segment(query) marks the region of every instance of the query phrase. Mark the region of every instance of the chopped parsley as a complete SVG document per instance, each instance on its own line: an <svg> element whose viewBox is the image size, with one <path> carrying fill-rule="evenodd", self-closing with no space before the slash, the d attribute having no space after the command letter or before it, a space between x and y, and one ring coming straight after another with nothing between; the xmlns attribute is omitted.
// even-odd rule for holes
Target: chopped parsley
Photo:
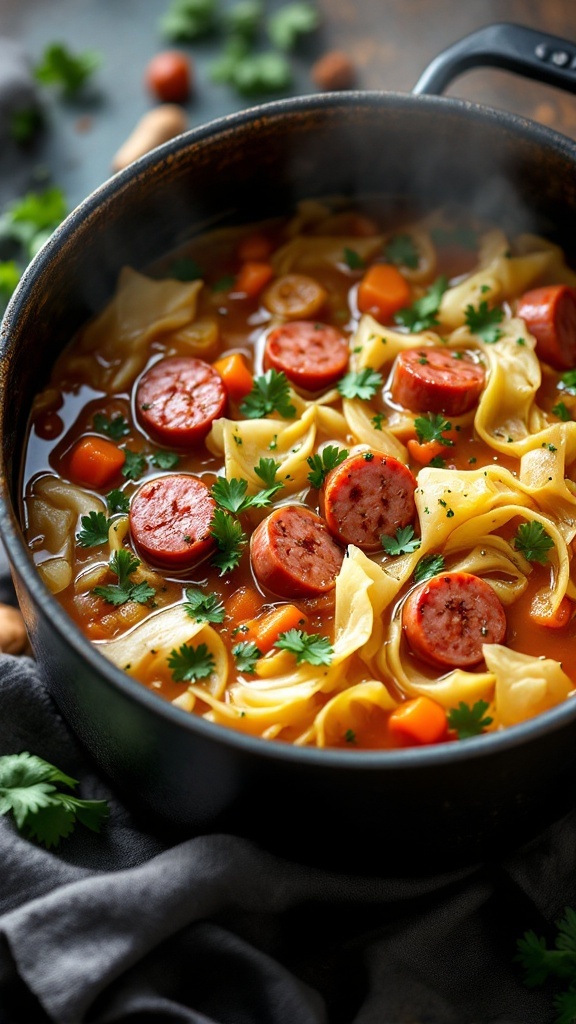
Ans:
<svg viewBox="0 0 576 1024"><path fill-rule="evenodd" d="M290 401L290 386L285 374L270 368L263 376L259 376L254 379L252 390L246 397L240 407L240 411L247 419L261 418L266 417L276 411L284 418L291 418L296 414L296 410Z"/></svg>
<svg viewBox="0 0 576 1024"><path fill-rule="evenodd" d="M429 554L422 557L416 565L413 576L415 583L420 583L424 582L443 571L445 565L445 561L443 555L438 554Z"/></svg>
<svg viewBox="0 0 576 1024"><path fill-rule="evenodd" d="M218 551L212 558L212 564L221 571L219 575L223 575L237 567L244 548L247 542L247 538L240 524L236 519L221 508L216 508L213 515L210 531L217 543Z"/></svg>
<svg viewBox="0 0 576 1024"><path fill-rule="evenodd" d="M275 644L276 649L289 651L295 655L297 664L305 662L318 666L330 664L334 652L328 638L315 634L308 634L301 630L293 628L280 634Z"/></svg>
<svg viewBox="0 0 576 1024"><path fill-rule="evenodd" d="M131 582L129 578L139 567L141 563L127 548L121 548L113 553L109 563L109 569L118 579L118 583L94 587L93 593L101 597L108 603L119 606L131 601L141 604L145 604L155 596L155 590L145 581L138 583Z"/></svg>
<svg viewBox="0 0 576 1024"><path fill-rule="evenodd" d="M534 561L544 565L548 560L548 551L554 547L554 542L541 523L535 519L520 525L514 538L514 547L529 561Z"/></svg>
<svg viewBox="0 0 576 1024"><path fill-rule="evenodd" d="M409 525L405 527L397 529L395 536L382 534L380 538L382 546L387 554L393 556L397 556L413 552L419 548L422 541L414 536L414 531L413 526Z"/></svg>
<svg viewBox="0 0 576 1024"><path fill-rule="evenodd" d="M220 507L236 515L240 514L251 508L262 508L269 505L273 497L283 485L278 483L265 490L260 491L254 495L247 494L247 480L234 478L228 480L220 477L213 485L211 489L211 495Z"/></svg>
<svg viewBox="0 0 576 1024"><path fill-rule="evenodd" d="M494 720L485 714L489 707L488 701L478 700L471 707L462 700L457 707L450 710L447 715L449 728L457 733L459 739L466 739L481 734Z"/></svg>
<svg viewBox="0 0 576 1024"><path fill-rule="evenodd" d="M262 655L262 653L254 642L248 641L243 641L236 644L232 649L232 654L235 660L236 668L241 672L253 673L257 662Z"/></svg>
<svg viewBox="0 0 576 1024"><path fill-rule="evenodd" d="M444 436L444 432L451 430L452 426L451 422L447 421L439 414L430 414L425 417L417 417L414 422L417 438L420 443L426 443L436 441L445 446L454 446L454 441Z"/></svg>
<svg viewBox="0 0 576 1024"><path fill-rule="evenodd" d="M356 372L351 371L344 376L338 383L337 387L340 394L344 397L350 399L357 398L361 400L369 400L374 396L383 383L382 375L378 372L368 367Z"/></svg>
<svg viewBox="0 0 576 1024"><path fill-rule="evenodd" d="M572 369L567 371L561 375L559 386L570 394L576 394L576 369Z"/></svg>
<svg viewBox="0 0 576 1024"><path fill-rule="evenodd" d="M430 286L425 295L418 299L409 307L399 310L394 316L395 322L407 328L412 333L418 333L438 325L439 322L436 315L440 308L442 297L448 286L448 280L443 274Z"/></svg>
<svg viewBox="0 0 576 1024"><path fill-rule="evenodd" d="M208 594L196 588L187 588L185 591L186 602L184 604L184 608L187 614L198 622L222 623L225 616L225 610L224 605L217 595L213 594Z"/></svg>
<svg viewBox="0 0 576 1024"><path fill-rule="evenodd" d="M20 753L0 756L0 815L12 814L18 829L28 838L36 840L48 848L56 847L62 838L68 837L72 832L77 821L94 832L98 832L109 814L106 800L85 800L57 789L57 784L73 791L77 787L78 781L43 759L25 751Z"/></svg>
<svg viewBox="0 0 576 1024"><path fill-rule="evenodd" d="M206 644L202 643L195 647L184 642L177 650L173 649L167 659L167 664L172 673L175 682L192 682L210 676L214 670L215 664L213 655L209 650Z"/></svg>
<svg viewBox="0 0 576 1024"><path fill-rule="evenodd" d="M570 421L572 417L570 411L567 407L564 402L560 401L552 409L552 411L561 421L565 422Z"/></svg>
<svg viewBox="0 0 576 1024"><path fill-rule="evenodd" d="M344 261L350 270L362 270L365 266L365 262L359 254L354 250L348 247L344 247L343 254Z"/></svg>
<svg viewBox="0 0 576 1024"><path fill-rule="evenodd" d="M322 485L328 473L333 469L339 465L348 457L349 453L348 449L340 449L332 445L327 445L320 453L307 457L307 462L311 469L307 479L309 480L312 486L319 489Z"/></svg>
<svg viewBox="0 0 576 1024"><path fill-rule="evenodd" d="M158 450L151 455L149 461L155 467L162 470L170 470L175 468L179 463L180 457L177 453L167 450Z"/></svg>
<svg viewBox="0 0 576 1024"><path fill-rule="evenodd" d="M81 528L76 537L78 544L82 547L92 547L105 544L108 540L109 521L103 512L90 511L89 514L81 517Z"/></svg>
<svg viewBox="0 0 576 1024"><path fill-rule="evenodd" d="M294 2L285 4L269 16L267 27L268 34L272 43L281 50L292 50L302 36L315 30L319 24L319 16L317 8L304 0L294 0Z"/></svg>
<svg viewBox="0 0 576 1024"><path fill-rule="evenodd" d="M126 419L120 414L110 418L100 413L96 413L93 419L93 426L95 431L106 435L114 441L119 441L125 436L130 433L130 426Z"/></svg>
<svg viewBox="0 0 576 1024"><path fill-rule="evenodd" d="M413 240L409 234L399 234L392 237L384 249L384 255L386 259L395 264L400 266L404 266L410 269L417 269L419 262L419 254Z"/></svg>
<svg viewBox="0 0 576 1024"><path fill-rule="evenodd" d="M196 261L187 257L183 257L173 261L169 269L169 276L184 282L201 279L203 276L202 270Z"/></svg>
<svg viewBox="0 0 576 1024"><path fill-rule="evenodd" d="M382 423L386 418L385 414L381 413L377 413L372 417L371 422L376 430L382 431Z"/></svg>
<svg viewBox="0 0 576 1024"><path fill-rule="evenodd" d="M54 85L60 87L65 95L69 97L76 95L102 63L101 55L97 51L89 50L75 55L65 44L58 42L53 42L46 47L40 62L34 69L34 75L39 82L44 85Z"/></svg>
<svg viewBox="0 0 576 1024"><path fill-rule="evenodd" d="M129 513L130 502L129 497L119 489L115 488L106 495L106 500L110 514L120 513L125 514Z"/></svg>
<svg viewBox="0 0 576 1024"><path fill-rule="evenodd" d="M492 344L498 341L502 336L502 331L498 325L502 322L504 315L503 309L499 307L489 308L486 300L481 300L477 309L470 305L466 306L465 313L465 320L471 332L480 338L487 344Z"/></svg>
<svg viewBox="0 0 576 1024"><path fill-rule="evenodd" d="M217 5L216 0L172 0L167 10L160 21L160 31L164 38L173 42L190 42L209 33L217 27Z"/></svg>
<svg viewBox="0 0 576 1024"><path fill-rule="evenodd" d="M257 465L254 466L254 472L262 481L267 489L276 486L276 476L281 464L277 461L271 458L265 458L261 457Z"/></svg>
<svg viewBox="0 0 576 1024"><path fill-rule="evenodd" d="M121 471L126 480L137 480L145 472L147 464L145 456L124 446L121 450L125 453L125 461Z"/></svg>

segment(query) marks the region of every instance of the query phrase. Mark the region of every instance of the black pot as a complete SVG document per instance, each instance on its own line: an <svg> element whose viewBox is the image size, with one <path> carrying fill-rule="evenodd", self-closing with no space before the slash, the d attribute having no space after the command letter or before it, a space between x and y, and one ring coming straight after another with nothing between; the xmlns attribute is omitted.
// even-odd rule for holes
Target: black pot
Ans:
<svg viewBox="0 0 576 1024"><path fill-rule="evenodd" d="M237 830L280 852L310 862L372 870L421 872L500 853L506 845L524 840L571 806L576 769L576 702L571 700L538 718L504 732L444 746L383 752L301 749L249 737L205 722L164 702L109 663L80 633L43 585L32 564L19 525L21 459L32 398L46 380L55 358L74 331L112 295L119 269L126 263L140 270L207 225L247 221L290 210L298 199L316 196L382 194L397 196L414 212L457 199L511 230L532 229L554 238L574 258L576 202L576 142L524 119L459 101L427 96L354 92L281 101L228 117L174 139L107 182L69 216L27 269L1 326L0 421L2 460L1 529L35 654L61 711L97 762L134 808L144 807L168 825L195 832L218 829ZM566 78L572 89L576 72L562 69L557 53L576 55L576 47L518 27L499 26L484 30L439 58L417 86L417 92L443 87L452 75L475 63L505 63L501 47L514 41L513 68L550 81Z"/></svg>

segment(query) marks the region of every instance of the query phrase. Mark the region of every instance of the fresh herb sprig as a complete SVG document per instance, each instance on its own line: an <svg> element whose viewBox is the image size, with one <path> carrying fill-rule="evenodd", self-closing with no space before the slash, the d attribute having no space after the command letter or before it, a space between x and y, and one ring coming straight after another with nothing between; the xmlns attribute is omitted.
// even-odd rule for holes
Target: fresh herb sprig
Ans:
<svg viewBox="0 0 576 1024"><path fill-rule="evenodd" d="M320 453L307 457L307 462L311 470L307 478L313 487L320 489L328 473L339 465L348 457L349 453L348 449L340 449L332 445L327 445Z"/></svg>
<svg viewBox="0 0 576 1024"><path fill-rule="evenodd" d="M421 583L430 579L444 570L445 564L444 557L438 553L433 553L424 556L419 560L415 568L413 576L415 583Z"/></svg>
<svg viewBox="0 0 576 1024"><path fill-rule="evenodd" d="M206 593L197 588L187 588L185 591L186 602L184 604L184 608L187 614L198 622L217 623L223 623L225 616L225 608L223 603L216 594Z"/></svg>
<svg viewBox="0 0 576 1024"><path fill-rule="evenodd" d="M210 527L210 532L216 542L218 550L211 560L213 565L220 570L220 575L224 575L237 567L247 542L247 538L238 520L221 508L215 508Z"/></svg>
<svg viewBox="0 0 576 1024"><path fill-rule="evenodd" d="M434 282L423 296L415 301L411 306L400 310L396 313L394 318L396 323L407 328L412 333L419 333L438 325L437 314L440 308L442 297L448 286L448 280L443 274Z"/></svg>
<svg viewBox="0 0 576 1024"><path fill-rule="evenodd" d="M454 441L446 436L446 432L452 430L452 424L443 418L441 414L428 414L428 416L417 417L414 421L414 425L418 441L421 443L427 443L436 441L447 447L454 445Z"/></svg>
<svg viewBox="0 0 576 1024"><path fill-rule="evenodd" d="M275 647L280 650L285 650L295 655L297 664L304 662L317 666L330 664L334 653L332 646L328 638L317 634L308 634L301 630L293 628L285 632L281 633L275 643Z"/></svg>
<svg viewBox="0 0 576 1024"><path fill-rule="evenodd" d="M554 542L541 523L536 520L532 520L519 526L513 541L515 548L529 561L534 561L544 565L548 560L548 553L554 546Z"/></svg>
<svg viewBox="0 0 576 1024"><path fill-rule="evenodd" d="M109 521L104 513L100 511L98 512L92 510L86 515L81 517L81 528L76 536L77 543L82 547L91 547L103 545L108 542Z"/></svg>
<svg viewBox="0 0 576 1024"><path fill-rule="evenodd" d="M486 300L481 300L477 308L467 304L465 311L465 321L471 332L480 338L487 344L492 344L498 341L502 336L503 332L499 326L504 318L504 313L503 309L499 307L489 308Z"/></svg>
<svg viewBox="0 0 576 1024"><path fill-rule="evenodd" d="M290 386L285 374L270 368L265 374L255 378L251 392L247 395L240 407L240 411L247 419L263 418L276 412L284 418L289 419L295 416L296 409L290 400Z"/></svg>
<svg viewBox="0 0 576 1024"><path fill-rule="evenodd" d="M42 59L34 69L34 74L36 78L42 85L55 86L61 89L64 95L69 98L74 96L82 90L87 82L102 63L102 55L98 51L90 50L75 54L64 43L54 42L47 46L42 55Z"/></svg>
<svg viewBox="0 0 576 1024"><path fill-rule="evenodd" d="M254 641L243 641L236 644L232 649L232 654L235 660L236 667L240 672L253 673L257 662L262 655L262 653Z"/></svg>
<svg viewBox="0 0 576 1024"><path fill-rule="evenodd" d="M93 427L96 432L104 434L114 441L118 441L130 433L130 426L125 417L120 414L110 417L100 413L95 413L93 420Z"/></svg>
<svg viewBox="0 0 576 1024"><path fill-rule="evenodd" d="M213 673L215 666L214 656L209 650L206 644L200 643L197 647L184 643L177 649L173 649L170 653L167 660L168 667L171 671L175 682L191 682L208 677Z"/></svg>
<svg viewBox="0 0 576 1024"><path fill-rule="evenodd" d="M383 377L379 372L371 368L367 367L359 371L350 371L338 382L337 389L342 396L349 399L357 398L366 401L372 398L383 384Z"/></svg>
<svg viewBox="0 0 576 1024"><path fill-rule="evenodd" d="M414 553L421 545L421 540L414 536L414 528L410 525L403 528L398 528L394 536L382 534L380 538L383 549L389 556L399 556L403 554Z"/></svg>
<svg viewBox="0 0 576 1024"><path fill-rule="evenodd" d="M252 495L247 493L247 480L234 478L228 479L221 477L213 485L211 489L211 495L220 507L235 515L239 515L252 508L263 508L269 506L274 496L282 487L282 483L277 483Z"/></svg>
<svg viewBox="0 0 576 1024"><path fill-rule="evenodd" d="M145 581L138 583L131 581L130 577L139 567L141 563L127 548L120 548L112 554L109 564L109 569L118 579L118 583L98 586L93 589L93 593L114 606L119 606L131 601L141 604L146 604L155 597L155 590Z"/></svg>
<svg viewBox="0 0 576 1024"><path fill-rule="evenodd" d="M403 266L409 269L417 269L419 262L419 255L418 250L411 236L403 233L393 236L384 248L384 255L387 260L399 266Z"/></svg>
<svg viewBox="0 0 576 1024"><path fill-rule="evenodd" d="M470 738L481 734L494 720L485 714L489 707L488 701L478 700L471 706L464 701L460 701L457 708L450 709L447 716L449 728L456 733L460 740Z"/></svg>

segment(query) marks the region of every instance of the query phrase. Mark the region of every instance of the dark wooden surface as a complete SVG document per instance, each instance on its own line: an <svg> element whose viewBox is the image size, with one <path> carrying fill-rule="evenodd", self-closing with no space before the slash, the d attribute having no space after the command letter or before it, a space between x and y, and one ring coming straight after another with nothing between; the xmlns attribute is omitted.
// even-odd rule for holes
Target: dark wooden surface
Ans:
<svg viewBox="0 0 576 1024"><path fill-rule="evenodd" d="M94 47L102 52L103 64L87 97L68 105L45 91L47 127L33 160L44 165L65 190L73 207L110 175L112 157L138 119L153 103L143 84L144 67L153 54L166 46L159 32L159 18L169 5L167 0L0 0L0 35L19 40L36 63L46 44L58 38L77 51ZM310 79L310 67L315 57L332 48L344 49L356 64L358 88L409 92L428 63L442 50L468 33L493 22L508 21L533 27L576 42L576 3L572 0L391 0L318 0L323 25L294 56L294 83L291 92L299 94L316 91ZM473 70L456 79L446 94L522 114L576 138L576 97L500 70ZM191 127L257 102L236 96L227 86L215 86L209 79L209 65L221 47L217 39L186 46L196 64L197 88L187 106ZM280 6L280 0L268 0L268 10ZM220 0L224 8L235 0Z"/></svg>

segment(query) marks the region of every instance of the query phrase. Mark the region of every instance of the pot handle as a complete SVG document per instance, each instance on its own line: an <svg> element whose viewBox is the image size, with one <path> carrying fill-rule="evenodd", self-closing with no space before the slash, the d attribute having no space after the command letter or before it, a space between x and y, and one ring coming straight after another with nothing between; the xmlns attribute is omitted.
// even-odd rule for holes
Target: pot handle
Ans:
<svg viewBox="0 0 576 1024"><path fill-rule="evenodd" d="M559 37L519 25L507 23L488 25L468 35L439 54L422 73L413 90L414 94L440 95L452 80L465 71L477 66L487 66L501 68L563 89L571 93L576 93L576 43L571 43Z"/></svg>

